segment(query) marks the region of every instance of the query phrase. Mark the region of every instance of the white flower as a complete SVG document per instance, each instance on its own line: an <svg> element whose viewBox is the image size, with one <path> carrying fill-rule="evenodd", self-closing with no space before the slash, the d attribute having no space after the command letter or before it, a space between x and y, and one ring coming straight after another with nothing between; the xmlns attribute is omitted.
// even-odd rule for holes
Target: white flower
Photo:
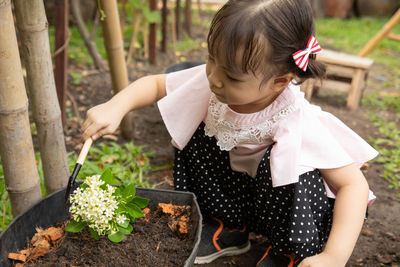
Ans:
<svg viewBox="0 0 400 267"><path fill-rule="evenodd" d="M126 220L127 219L125 215L121 214L123 215L118 214L116 218L118 224L123 224Z"/></svg>
<svg viewBox="0 0 400 267"><path fill-rule="evenodd" d="M88 223L89 227L97 231L99 235L103 235L112 230L112 224L122 220L123 223L126 219L126 217L122 215L116 216L115 211L118 207L118 203L115 197L111 194L115 191L114 187L107 185L106 190L100 188L100 186L104 184L104 181L100 180L100 175L94 175L96 176L87 177L84 183L88 185L87 189L77 188L70 197L71 206L70 211L74 220L79 221L84 221Z"/></svg>

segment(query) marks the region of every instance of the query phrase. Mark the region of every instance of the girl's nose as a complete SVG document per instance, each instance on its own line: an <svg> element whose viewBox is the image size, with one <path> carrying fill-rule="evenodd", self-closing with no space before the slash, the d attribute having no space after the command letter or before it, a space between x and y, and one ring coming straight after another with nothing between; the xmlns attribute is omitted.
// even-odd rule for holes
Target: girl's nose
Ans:
<svg viewBox="0 0 400 267"><path fill-rule="evenodd" d="M209 81L212 86L217 88L221 88L223 87L223 83L221 79L219 77L221 76L218 73L218 71L215 67L210 73L208 76Z"/></svg>

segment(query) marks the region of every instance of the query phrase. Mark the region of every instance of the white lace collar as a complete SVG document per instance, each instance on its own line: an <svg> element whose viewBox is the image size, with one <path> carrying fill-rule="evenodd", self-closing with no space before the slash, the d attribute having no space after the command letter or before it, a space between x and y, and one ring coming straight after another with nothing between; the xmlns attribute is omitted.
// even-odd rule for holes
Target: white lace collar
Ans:
<svg viewBox="0 0 400 267"><path fill-rule="evenodd" d="M289 101L277 102L280 107L275 106L273 110L276 110L276 112L260 122L248 125L240 124L227 120L227 113L232 113L232 110L225 104L217 100L216 96L212 94L210 99L207 116L205 122L205 134L210 137L214 137L218 140L217 143L221 150L229 151L238 144L243 143L261 144L272 137L271 133L273 128L276 124L278 122L295 110L294 106L290 103L283 103ZM270 107L265 108L270 110Z"/></svg>

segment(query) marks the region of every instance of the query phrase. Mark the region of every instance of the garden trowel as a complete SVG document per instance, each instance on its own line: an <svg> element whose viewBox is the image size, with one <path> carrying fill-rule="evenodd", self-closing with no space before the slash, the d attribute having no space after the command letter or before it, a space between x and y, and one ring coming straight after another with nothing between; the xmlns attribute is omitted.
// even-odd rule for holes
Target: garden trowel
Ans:
<svg viewBox="0 0 400 267"><path fill-rule="evenodd" d="M64 203L67 204L71 191L75 184L75 180L84 162L88 152L93 142L91 138L88 138L85 142L83 146L79 155L73 171L69 179L66 190L65 195Z"/></svg>

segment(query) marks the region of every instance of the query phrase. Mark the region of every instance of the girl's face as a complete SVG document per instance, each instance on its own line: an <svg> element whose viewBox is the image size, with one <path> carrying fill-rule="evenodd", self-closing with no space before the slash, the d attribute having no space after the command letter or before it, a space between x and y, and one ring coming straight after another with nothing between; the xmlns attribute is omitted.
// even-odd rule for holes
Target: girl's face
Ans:
<svg viewBox="0 0 400 267"><path fill-rule="evenodd" d="M206 64L206 72L210 87L211 90L221 102L229 105L234 111L242 113L251 113L259 111L263 109L273 102L280 93L281 92L272 86L273 78L266 82L263 82L263 76L259 74L254 75L253 73L233 73L216 59L210 56L209 57Z"/></svg>

